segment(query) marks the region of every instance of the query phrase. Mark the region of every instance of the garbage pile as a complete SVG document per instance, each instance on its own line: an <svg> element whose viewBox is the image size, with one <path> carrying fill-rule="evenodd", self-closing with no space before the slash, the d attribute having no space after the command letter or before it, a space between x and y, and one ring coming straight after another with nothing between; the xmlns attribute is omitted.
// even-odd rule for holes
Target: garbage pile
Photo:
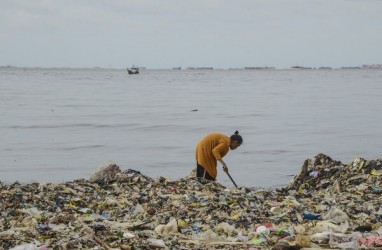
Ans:
<svg viewBox="0 0 382 250"><path fill-rule="evenodd" d="M382 182L382 159L368 161L362 158L357 158L349 164L344 164L323 154L319 154L313 158L305 161L299 174L284 188L275 190L271 189L226 188L218 183L188 177L177 180L171 180L164 177L151 178L131 169L122 171L117 164L111 163L102 167L87 180L82 179L60 184L46 183L21 184L17 182L10 185L0 184L0 249L26 250L115 249L267 249L281 250L309 248L374 249L382 249Z"/></svg>

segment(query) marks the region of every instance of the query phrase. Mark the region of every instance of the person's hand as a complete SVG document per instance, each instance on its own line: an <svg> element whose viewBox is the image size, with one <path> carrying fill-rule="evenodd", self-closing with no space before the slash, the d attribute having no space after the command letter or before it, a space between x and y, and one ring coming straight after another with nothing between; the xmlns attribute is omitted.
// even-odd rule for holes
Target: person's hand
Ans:
<svg viewBox="0 0 382 250"><path fill-rule="evenodd" d="M227 165L224 164L223 167L223 171L227 173L228 173L228 169Z"/></svg>

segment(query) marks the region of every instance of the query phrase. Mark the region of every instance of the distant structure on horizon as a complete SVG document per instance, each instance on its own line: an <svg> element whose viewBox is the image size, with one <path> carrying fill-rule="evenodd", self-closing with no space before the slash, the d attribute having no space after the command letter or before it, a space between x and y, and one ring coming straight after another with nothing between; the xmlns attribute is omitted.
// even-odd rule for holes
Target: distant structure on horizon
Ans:
<svg viewBox="0 0 382 250"><path fill-rule="evenodd" d="M213 67L187 67L188 70L213 70Z"/></svg>
<svg viewBox="0 0 382 250"><path fill-rule="evenodd" d="M341 69L361 69L361 67L357 66L352 66L348 67L341 67Z"/></svg>
<svg viewBox="0 0 382 250"><path fill-rule="evenodd" d="M290 68L295 69L314 69L310 67L299 66L293 66Z"/></svg>
<svg viewBox="0 0 382 250"><path fill-rule="evenodd" d="M362 68L371 69L382 69L382 64L369 64L371 65L367 64L363 64L362 67Z"/></svg>
<svg viewBox="0 0 382 250"><path fill-rule="evenodd" d="M274 70L275 68L276 67L271 67L265 66L263 67L244 67L245 70Z"/></svg>

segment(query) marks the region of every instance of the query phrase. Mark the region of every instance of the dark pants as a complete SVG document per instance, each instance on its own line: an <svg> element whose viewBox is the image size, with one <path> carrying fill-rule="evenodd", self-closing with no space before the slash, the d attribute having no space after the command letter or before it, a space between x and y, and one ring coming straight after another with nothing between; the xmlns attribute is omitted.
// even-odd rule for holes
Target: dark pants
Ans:
<svg viewBox="0 0 382 250"><path fill-rule="evenodd" d="M197 171L196 176L202 178L209 180L211 180L215 181L215 178L209 175L207 171L200 165L197 162Z"/></svg>

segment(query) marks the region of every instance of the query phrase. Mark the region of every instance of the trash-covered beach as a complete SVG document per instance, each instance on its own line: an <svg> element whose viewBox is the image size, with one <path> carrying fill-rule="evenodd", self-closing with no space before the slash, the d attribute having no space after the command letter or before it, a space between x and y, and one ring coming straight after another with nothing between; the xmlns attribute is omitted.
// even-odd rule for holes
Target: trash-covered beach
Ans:
<svg viewBox="0 0 382 250"><path fill-rule="evenodd" d="M305 160L300 171L290 183L279 189L245 188L224 187L217 182L202 181L190 176L177 180L172 180L165 177L151 178L135 169L122 170L118 165L111 163L102 167L87 180L83 179L59 184L48 183L14 184L6 185L0 182L0 249L48 250L53 249L67 250L74 249L271 249L382 249L382 243L382 159L368 160L358 157L346 165L323 154L319 154L311 159Z"/></svg>

